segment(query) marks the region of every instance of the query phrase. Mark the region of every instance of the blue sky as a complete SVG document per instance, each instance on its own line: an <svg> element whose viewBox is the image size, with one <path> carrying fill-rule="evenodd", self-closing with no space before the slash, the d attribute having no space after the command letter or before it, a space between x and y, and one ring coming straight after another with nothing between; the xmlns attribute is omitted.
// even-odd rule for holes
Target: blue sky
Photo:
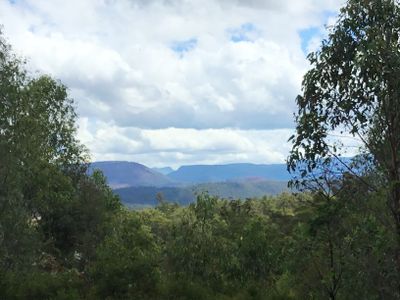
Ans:
<svg viewBox="0 0 400 300"><path fill-rule="evenodd" d="M207 0L201 1L123 0L119 1L75 0L66 1L26 0L20 1L0 0L0 17L7 38L19 55L28 58L28 67L32 70L50 74L64 82L68 86L77 108L80 140L91 150L93 160L124 160L135 161L152 166L177 166L181 165L242 162L265 163L280 163L284 161L291 146L286 141L293 132L293 113L296 109L294 99L300 91L302 76L309 67L306 58L308 51L317 49L321 40L326 34L325 25L333 23L340 5L336 0L273 1L269 0Z"/></svg>
<svg viewBox="0 0 400 300"><path fill-rule="evenodd" d="M194 49L196 47L197 43L197 39L195 38L189 38L191 39L180 41L174 41L171 45L171 49L176 52L180 54L182 54L189 51Z"/></svg>
<svg viewBox="0 0 400 300"><path fill-rule="evenodd" d="M321 15L323 22L323 26L319 25L320 26L311 26L300 30L299 33L301 40L301 48L304 54L306 55L312 51L315 51L318 47L320 43L323 38L327 38L327 34L329 26L333 26L336 19L338 15L338 11L323 11Z"/></svg>
<svg viewBox="0 0 400 300"><path fill-rule="evenodd" d="M258 31L256 27L253 23L245 23L238 26L240 27L229 29L227 31L230 36L230 40L233 42L249 42L253 41L255 37L253 36L258 35Z"/></svg>
<svg viewBox="0 0 400 300"><path fill-rule="evenodd" d="M304 54L308 54L309 53L308 48L313 39L313 38L318 37L321 35L321 28L317 27L310 27L305 29L304 29L299 32L301 40L301 48Z"/></svg>

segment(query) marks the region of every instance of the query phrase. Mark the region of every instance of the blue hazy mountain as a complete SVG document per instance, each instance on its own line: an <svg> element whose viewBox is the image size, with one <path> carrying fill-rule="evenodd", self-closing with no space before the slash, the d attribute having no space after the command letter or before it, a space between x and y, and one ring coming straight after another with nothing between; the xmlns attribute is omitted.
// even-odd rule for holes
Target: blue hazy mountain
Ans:
<svg viewBox="0 0 400 300"><path fill-rule="evenodd" d="M153 170L160 173L164 175L167 175L173 172L175 172L173 171L175 170L170 167L164 167L160 168L152 168L152 170Z"/></svg>
<svg viewBox="0 0 400 300"><path fill-rule="evenodd" d="M258 177L267 180L286 181L290 180L291 176L287 170L286 164L258 164L241 163L237 164L215 165L196 165L182 166L177 170L168 174L168 177L175 181L187 183L196 183L217 182L252 177Z"/></svg>
<svg viewBox="0 0 400 300"><path fill-rule="evenodd" d="M194 201L196 193L206 191L213 195L225 198L241 198L260 197L264 195L277 194L287 189L287 183L293 176L286 170L286 164L253 164L247 163L220 165L196 165L182 166L177 170L165 175L159 172L169 172L172 168L151 169L141 164L123 161L108 161L91 163L90 172L96 168L102 170L107 178L108 183L121 198L124 203L130 206L141 205L155 205L157 193L161 193L166 200L182 204L186 204ZM335 159L328 167L339 174L347 170ZM350 158L343 158L346 164L350 162ZM316 173L320 172L317 167Z"/></svg>
<svg viewBox="0 0 400 300"><path fill-rule="evenodd" d="M213 182L234 181L250 178L258 178L271 181L287 181L291 178L289 173L287 172L285 164L260 165L247 163L220 165L193 165L183 166L175 171L168 167L160 169L155 168L151 169L139 163L123 161L106 161L102 162L93 162L90 167L90 172L95 168L102 170L108 181L108 184L113 188L119 188L133 186L147 186L160 187L182 185L205 183Z"/></svg>
<svg viewBox="0 0 400 300"><path fill-rule="evenodd" d="M100 169L106 177L108 183L113 189L134 186L146 186L157 187L174 185L174 181L168 177L143 165L134 162L120 161L106 161L102 162L95 162L90 165L89 169L89 173L93 172L94 169Z"/></svg>

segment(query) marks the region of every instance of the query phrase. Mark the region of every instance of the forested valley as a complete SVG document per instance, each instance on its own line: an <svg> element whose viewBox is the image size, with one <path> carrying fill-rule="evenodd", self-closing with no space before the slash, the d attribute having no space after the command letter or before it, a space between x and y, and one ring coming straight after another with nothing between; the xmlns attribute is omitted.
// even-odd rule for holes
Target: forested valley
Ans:
<svg viewBox="0 0 400 300"><path fill-rule="evenodd" d="M201 192L194 203L184 206L160 200L156 207L136 210L125 208L107 185L106 179L100 171L87 172L90 156L87 149L76 138L76 114L73 100L69 97L67 87L49 76L33 74L27 71L26 62L17 56L2 34L0 38L0 299L400 299L400 4L393 0L369 1L349 0L319 50L309 55L311 69L304 77L302 94L297 98L296 129L291 141L293 146L288 158L288 169L294 173L290 186L293 192L251 199L225 200ZM363 141L361 151L352 161L341 164L340 145L331 145L328 133L336 130L349 133Z"/></svg>

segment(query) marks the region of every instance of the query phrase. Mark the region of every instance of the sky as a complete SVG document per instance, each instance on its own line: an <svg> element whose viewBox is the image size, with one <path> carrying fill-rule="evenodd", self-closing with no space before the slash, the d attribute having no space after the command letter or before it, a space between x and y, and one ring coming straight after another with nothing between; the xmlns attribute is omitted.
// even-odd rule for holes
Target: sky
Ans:
<svg viewBox="0 0 400 300"><path fill-rule="evenodd" d="M307 53L316 50L326 35L326 26L332 25L343 1L333 0L80 0L0 0L0 20L5 36L17 54L26 58L32 74L46 73L62 81L69 89L70 96L74 99L78 117L78 139L90 149L92 161L115 160L135 161L151 167L178 166L192 164L220 164L245 162L267 164L284 162L292 145L286 141L294 132L295 97L301 92L301 79L309 67L306 57Z"/></svg>

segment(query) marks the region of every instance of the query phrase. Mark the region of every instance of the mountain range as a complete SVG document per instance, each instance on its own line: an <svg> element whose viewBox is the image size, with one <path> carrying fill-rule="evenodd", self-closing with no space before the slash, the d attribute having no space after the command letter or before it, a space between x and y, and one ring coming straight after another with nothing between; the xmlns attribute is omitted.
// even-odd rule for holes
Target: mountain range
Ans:
<svg viewBox="0 0 400 300"><path fill-rule="evenodd" d="M147 186L158 187L174 185L174 181L170 178L163 174L138 163L122 161L104 161L102 162L95 162L90 164L89 173L90 173L95 169L100 169L106 177L109 185L113 189L136 186Z"/></svg>
<svg viewBox="0 0 400 300"><path fill-rule="evenodd" d="M153 205L157 203L157 195L165 200L182 204L187 204L194 201L197 193L206 192L224 198L242 198L259 197L279 193L287 189L287 182L291 175L287 172L285 164L272 164L268 165L243 163L243 164L209 165L193 165L183 166L174 171L171 167L159 168L150 168L138 163L122 161L105 161L92 163L89 168L89 174L95 169L100 169L106 177L109 185L125 204L131 207Z"/></svg>
<svg viewBox="0 0 400 300"><path fill-rule="evenodd" d="M168 174L169 178L175 181L189 183L198 183L215 182L241 179L251 177L256 177L268 180L278 180L287 181L291 178L286 168L286 164L269 164L271 165L259 164L241 163L239 164L213 165L192 165L179 167L181 168Z"/></svg>

